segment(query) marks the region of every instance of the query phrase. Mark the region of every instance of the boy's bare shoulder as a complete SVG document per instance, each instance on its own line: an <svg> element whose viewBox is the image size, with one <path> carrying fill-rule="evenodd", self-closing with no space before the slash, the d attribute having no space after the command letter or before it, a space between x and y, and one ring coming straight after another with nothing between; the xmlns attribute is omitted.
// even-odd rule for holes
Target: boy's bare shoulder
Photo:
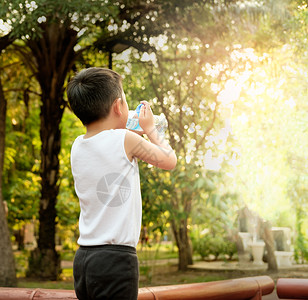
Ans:
<svg viewBox="0 0 308 300"><path fill-rule="evenodd" d="M129 130L126 130L124 145L125 151L129 160L132 161L135 155L134 156L134 151L133 151L136 146L143 141L143 138L137 134Z"/></svg>

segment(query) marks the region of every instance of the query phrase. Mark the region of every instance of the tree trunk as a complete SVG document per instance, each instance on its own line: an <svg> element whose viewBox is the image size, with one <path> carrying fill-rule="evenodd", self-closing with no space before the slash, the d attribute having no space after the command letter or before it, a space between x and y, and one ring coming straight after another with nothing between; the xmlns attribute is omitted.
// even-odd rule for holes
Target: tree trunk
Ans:
<svg viewBox="0 0 308 300"><path fill-rule="evenodd" d="M18 247L19 252L20 251L24 250L25 247L24 242L24 227L20 228L16 233L15 236Z"/></svg>
<svg viewBox="0 0 308 300"><path fill-rule="evenodd" d="M63 98L65 79L75 60L76 56L73 49L77 42L77 32L63 27L60 22L45 25L42 38L38 40L27 42L35 59L37 68L36 76L41 88L42 94L41 98L40 129L40 136L42 144L41 149L41 166L40 170L41 178L41 193L39 217L39 233L38 246L31 254L29 261L28 277L36 277L47 280L57 280L61 272L60 262L60 257L55 248L56 220L57 213L56 208L57 198L59 190L59 156L61 144L61 135L60 126L65 106Z"/></svg>
<svg viewBox="0 0 308 300"><path fill-rule="evenodd" d="M6 117L6 111L7 107L6 100L4 96L2 87L1 76L0 79L0 286L15 287L17 285L14 256L12 249L9 230L6 215L3 199L2 183L4 160L5 143Z"/></svg>
<svg viewBox="0 0 308 300"><path fill-rule="evenodd" d="M265 243L267 254L268 270L273 271L278 271L278 268L276 260L275 252L275 248L273 235L271 229L271 225L268 221L264 222L263 220L260 220L261 226L261 236Z"/></svg>
<svg viewBox="0 0 308 300"><path fill-rule="evenodd" d="M61 272L60 261L60 257L55 248L56 220L57 213L56 208L57 198L59 190L59 156L61 144L61 137L60 124L62 117L64 108L59 105L59 102L49 96L42 95L41 118L40 135L42 143L41 150L41 193L39 217L39 233L38 246L31 254L27 276L30 277L37 277L48 280L57 280ZM58 96L62 99L62 93Z"/></svg>
<svg viewBox="0 0 308 300"><path fill-rule="evenodd" d="M172 228L173 232L179 252L179 256L178 269L181 271L186 271L188 266L189 265L193 264L192 253L192 251L189 236L188 238L187 221L186 219L182 219L177 223L177 222L173 220L172 223Z"/></svg>

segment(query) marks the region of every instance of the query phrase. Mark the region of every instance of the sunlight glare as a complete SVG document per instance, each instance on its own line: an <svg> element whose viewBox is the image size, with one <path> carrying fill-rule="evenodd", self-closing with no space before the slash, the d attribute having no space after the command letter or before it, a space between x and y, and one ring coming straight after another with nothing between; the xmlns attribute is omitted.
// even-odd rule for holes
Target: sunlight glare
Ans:
<svg viewBox="0 0 308 300"><path fill-rule="evenodd" d="M226 82L225 87L219 94L217 98L218 101L225 105L234 102L239 98L241 90L241 87L235 80L231 79Z"/></svg>
<svg viewBox="0 0 308 300"><path fill-rule="evenodd" d="M289 99L285 101L285 105L289 106L289 108L293 109L296 105L296 103L293 98L292 96L290 99L289 97Z"/></svg>

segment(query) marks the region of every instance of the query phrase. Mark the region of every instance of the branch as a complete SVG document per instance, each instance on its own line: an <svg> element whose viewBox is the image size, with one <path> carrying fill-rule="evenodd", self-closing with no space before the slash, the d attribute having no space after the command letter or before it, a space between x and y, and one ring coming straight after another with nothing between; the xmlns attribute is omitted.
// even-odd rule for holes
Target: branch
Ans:
<svg viewBox="0 0 308 300"><path fill-rule="evenodd" d="M196 152L204 140L210 130L213 128L215 120L216 120L217 112L217 108L218 106L217 101L215 98L215 103L216 103L213 117L211 123L207 129L204 133L202 137L199 141L196 146Z"/></svg>
<svg viewBox="0 0 308 300"><path fill-rule="evenodd" d="M1 66L0 69L1 71L7 68L9 68L17 64L19 64L19 62L13 62L15 63L11 63L7 65Z"/></svg>
<svg viewBox="0 0 308 300"><path fill-rule="evenodd" d="M151 83L152 86L155 94L157 98L161 103L162 104L161 107L162 111L165 116L168 123L169 125L170 123L170 117L169 112L165 107L163 104L163 100L161 96L158 92L158 88L157 88L153 78L153 72L150 72L149 76ZM170 143L172 148L174 148L175 144L176 143L173 135L171 134L170 127L168 127L169 134L170 138Z"/></svg>
<svg viewBox="0 0 308 300"><path fill-rule="evenodd" d="M10 34L6 34L6 35L1 37L0 40L0 53L7 47L14 42L15 39L10 37Z"/></svg>
<svg viewBox="0 0 308 300"><path fill-rule="evenodd" d="M25 64L26 65L28 66L33 74L36 74L37 72L37 67L33 58L33 55L25 49L26 48L18 45L14 45L14 47L16 50L16 51L20 53L21 57L22 57Z"/></svg>
<svg viewBox="0 0 308 300"><path fill-rule="evenodd" d="M4 89L3 91L4 93L15 92L24 92L25 89L19 88L14 88L10 89ZM41 93L36 92L29 89L27 89L29 93L37 95L37 96L41 96Z"/></svg>
<svg viewBox="0 0 308 300"><path fill-rule="evenodd" d="M120 9L119 18L122 20L126 20L128 23L133 24L137 21L139 20L145 15L151 11L155 11L159 10L160 6L161 5L157 5L154 3L150 3L143 5L140 3L138 3L130 7L128 6L126 6L122 9ZM132 14L136 12L140 13L139 14L135 16L132 17Z"/></svg>
<svg viewBox="0 0 308 300"><path fill-rule="evenodd" d="M127 31L123 33L118 33L117 35L110 37L111 36L103 37L99 38L93 45L96 49L109 52L110 51L114 52L115 53L120 53L126 49L130 47L133 47L138 50L142 52L152 51L156 51L155 47L149 45L148 43L138 42L133 39L135 37ZM119 51L115 51L114 47L118 44L122 44L128 46L124 49Z"/></svg>

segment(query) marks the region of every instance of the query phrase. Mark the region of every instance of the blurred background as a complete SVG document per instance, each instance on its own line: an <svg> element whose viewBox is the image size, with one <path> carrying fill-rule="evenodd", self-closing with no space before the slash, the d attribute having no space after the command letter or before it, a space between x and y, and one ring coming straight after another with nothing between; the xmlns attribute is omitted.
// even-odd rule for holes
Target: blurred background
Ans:
<svg viewBox="0 0 308 300"><path fill-rule="evenodd" d="M155 114L164 113L168 122L166 137L178 155L177 168L171 171L163 171L139 162L143 203L143 224L138 251L141 262L146 262L141 270L150 285L154 260L173 258L179 271L186 272L194 262L232 261L253 268L256 264L252 244L262 243L261 259L268 269L274 270L308 263L308 176L307 172L308 126L308 92L307 88L308 54L308 2L303 0L256 1L242 0L200 0L192 1L158 0L78 1L39 0L35 1L1 0L0 11L0 199L5 205L0 205L0 268L5 275L0 280L0 285L17 286L17 278L31 277L51 281L72 277L71 262L77 246L79 206L70 169L70 149L74 139L86 130L69 109L65 89L70 78L81 69L93 66L111 68L123 75L123 85L130 109L135 109L141 100L149 101ZM286 254L286 262L277 257Z"/></svg>

